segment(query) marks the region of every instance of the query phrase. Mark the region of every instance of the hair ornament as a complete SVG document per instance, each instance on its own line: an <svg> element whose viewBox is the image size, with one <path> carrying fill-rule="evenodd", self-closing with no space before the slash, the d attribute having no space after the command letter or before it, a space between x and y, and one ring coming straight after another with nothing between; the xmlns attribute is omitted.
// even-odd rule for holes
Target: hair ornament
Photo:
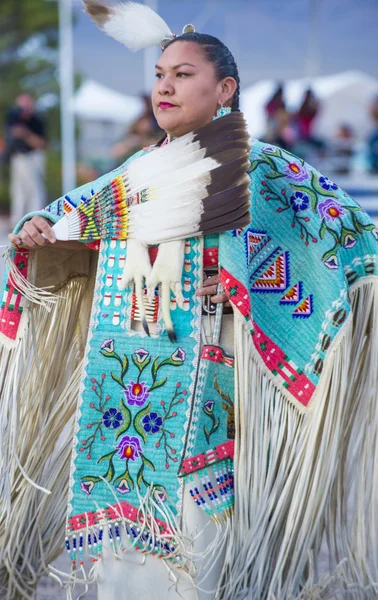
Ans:
<svg viewBox="0 0 378 600"><path fill-rule="evenodd" d="M196 31L196 29L194 25L192 24L188 24L184 26L182 30L182 35L189 33L195 33Z"/></svg>
<svg viewBox="0 0 378 600"><path fill-rule="evenodd" d="M159 46L161 42L164 38L168 38L173 39L173 34L165 21L159 15L146 5L135 2L120 3L115 5L109 6L98 0L83 0L85 8L85 12L91 17L98 27L111 37L127 46L130 50L135 51L153 46Z"/></svg>
<svg viewBox="0 0 378 600"><path fill-rule="evenodd" d="M85 11L92 19L98 27L111 37L127 46L130 50L135 51L153 46L160 46L163 51L170 42L178 36L172 33L166 22L155 12L146 5L135 2L120 3L112 6L108 6L99 0L83 0ZM195 28L191 23L183 27L182 34L195 32Z"/></svg>
<svg viewBox="0 0 378 600"><path fill-rule="evenodd" d="M177 35L175 34L170 35L172 36L165 37L162 39L159 45L160 45L161 50L165 51L164 50L175 37L176 39Z"/></svg>
<svg viewBox="0 0 378 600"><path fill-rule="evenodd" d="M161 40L160 44L160 48L164 51L164 50L172 41L174 39L180 36L176 34L172 34L171 36L165 37ZM194 25L190 24L188 24L183 27L181 35L183 35L187 33L195 33L196 30Z"/></svg>

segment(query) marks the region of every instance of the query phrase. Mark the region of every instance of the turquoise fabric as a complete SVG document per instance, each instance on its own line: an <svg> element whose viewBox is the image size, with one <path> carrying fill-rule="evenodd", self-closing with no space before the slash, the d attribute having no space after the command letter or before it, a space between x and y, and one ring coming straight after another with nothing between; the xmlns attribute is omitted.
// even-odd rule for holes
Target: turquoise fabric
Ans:
<svg viewBox="0 0 378 600"><path fill-rule="evenodd" d="M234 368L233 359L224 360L222 349L218 346L204 346L198 372L196 391L193 403L190 432L183 460L203 454L229 440L235 440L234 395Z"/></svg>
<svg viewBox="0 0 378 600"><path fill-rule="evenodd" d="M131 287L120 295L117 286L127 251L126 242L104 240L100 251L96 286L79 404L71 482L68 531L96 524L100 514L113 521L118 517L108 508L124 501L129 508L132 521L144 495L152 484L156 500L179 507L181 493L178 472L188 431L192 437L191 453L203 452L219 438L228 438L227 419L210 436L204 422L190 421L199 358L199 331L201 304L194 291L201 285L203 242L192 238L187 244L183 280L189 290L185 294L187 310L171 310L179 344L171 345L160 320L157 336L149 338L132 329L133 293ZM219 235L219 258L221 279L232 303L248 322L256 349L275 382L305 408L314 394L333 340L342 329L350 312L349 292L352 286L377 274L376 262L378 231L362 208L331 181L301 160L285 151L253 139L250 154L251 226ZM126 163L117 169L61 198L47 208L47 213L55 219L63 215L65 199L74 206L91 193L99 191L126 167ZM200 414L216 425L215 404ZM215 362L205 366L207 381L214 383ZM219 375L219 385L228 389L231 383ZM204 243L209 248L216 242L211 238Z"/></svg>
<svg viewBox="0 0 378 600"><path fill-rule="evenodd" d="M219 259L221 267L239 281L248 293L253 320L311 382L315 387L318 383L329 348L350 313L349 292L351 286L367 278L377 275L377 253L378 231L364 210L333 182L300 159L285 151L252 139L250 159L251 225L242 232L228 232L220 236ZM302 301L307 299L308 303L299 310ZM273 368L265 361L269 369ZM232 300L236 304L236 296Z"/></svg>
<svg viewBox="0 0 378 600"><path fill-rule="evenodd" d="M72 476L73 499L69 517L97 510L115 502L116 497L136 507L151 484L158 498L168 498L176 505L179 499L178 471L188 424L187 416L194 388L194 382L199 350L199 328L201 303L194 293L199 284L200 264L202 245L200 240L193 238L186 259L192 268L184 274L190 281L190 293L183 293L189 301L188 312L175 310L174 321L178 344L174 345L169 341L166 331L160 331L159 335L149 337L132 329L133 288L128 288L121 296L117 287L117 278L122 272L122 265L127 249L122 242L103 241L99 265L85 371L82 384L83 389L79 403L78 433L75 442L75 455ZM121 304L115 310L114 302Z"/></svg>

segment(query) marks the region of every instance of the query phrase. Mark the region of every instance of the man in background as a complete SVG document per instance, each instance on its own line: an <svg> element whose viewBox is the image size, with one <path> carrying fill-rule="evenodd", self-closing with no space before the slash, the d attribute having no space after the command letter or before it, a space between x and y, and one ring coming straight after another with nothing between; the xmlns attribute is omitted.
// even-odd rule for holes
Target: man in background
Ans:
<svg viewBox="0 0 378 600"><path fill-rule="evenodd" d="M45 159L44 150L47 144L45 126L40 116L36 113L34 100L28 93L22 93L15 99L15 106L10 109L5 120L5 152L10 161L11 224L13 226L27 213L39 210L45 205Z"/></svg>

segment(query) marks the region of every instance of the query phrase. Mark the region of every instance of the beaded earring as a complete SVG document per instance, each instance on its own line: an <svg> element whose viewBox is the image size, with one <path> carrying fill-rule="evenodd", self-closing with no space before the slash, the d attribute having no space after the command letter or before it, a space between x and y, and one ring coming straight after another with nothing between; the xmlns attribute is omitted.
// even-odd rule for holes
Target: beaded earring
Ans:
<svg viewBox="0 0 378 600"><path fill-rule="evenodd" d="M233 110L229 107L227 107L221 106L217 111L215 118L219 118L228 115Z"/></svg>

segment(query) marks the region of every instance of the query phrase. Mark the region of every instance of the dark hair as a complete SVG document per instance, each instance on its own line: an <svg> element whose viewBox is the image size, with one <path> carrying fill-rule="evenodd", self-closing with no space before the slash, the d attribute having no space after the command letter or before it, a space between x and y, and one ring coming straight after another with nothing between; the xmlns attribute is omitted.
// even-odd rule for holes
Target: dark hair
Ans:
<svg viewBox="0 0 378 600"><path fill-rule="evenodd" d="M217 77L219 81L227 77L231 77L235 79L237 86L236 90L232 99L232 103L231 107L233 111L239 111L240 81L238 70L234 57L228 48L217 38L213 36L195 32L197 33L185 33L173 39L164 49L176 42L183 41L194 42L202 47L205 57L214 66Z"/></svg>

